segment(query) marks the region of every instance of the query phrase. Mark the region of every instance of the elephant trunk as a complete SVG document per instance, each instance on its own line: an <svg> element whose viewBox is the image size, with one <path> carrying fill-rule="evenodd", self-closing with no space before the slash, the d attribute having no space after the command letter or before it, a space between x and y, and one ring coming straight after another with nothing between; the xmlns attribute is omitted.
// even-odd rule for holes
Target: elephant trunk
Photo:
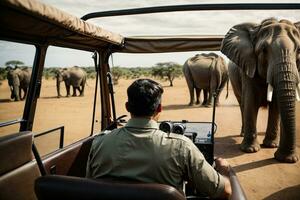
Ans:
<svg viewBox="0 0 300 200"><path fill-rule="evenodd" d="M20 100L20 96L19 91L20 89L18 85L14 85L13 87L12 94L11 96L16 100L14 101L19 101Z"/></svg>
<svg viewBox="0 0 300 200"><path fill-rule="evenodd" d="M274 78L274 87L281 119L280 143L278 151L282 154L290 155L295 153L296 132L295 121L295 109L296 91L297 75L293 73L293 67L295 67L293 63L280 63L276 68L279 70L277 74Z"/></svg>

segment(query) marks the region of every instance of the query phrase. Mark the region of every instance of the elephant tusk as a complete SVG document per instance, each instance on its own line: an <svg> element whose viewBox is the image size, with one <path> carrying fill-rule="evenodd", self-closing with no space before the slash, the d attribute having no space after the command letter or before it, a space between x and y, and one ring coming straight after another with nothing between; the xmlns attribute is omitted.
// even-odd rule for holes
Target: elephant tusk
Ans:
<svg viewBox="0 0 300 200"><path fill-rule="evenodd" d="M296 101L300 101L300 83L299 83L296 88Z"/></svg>
<svg viewBox="0 0 300 200"><path fill-rule="evenodd" d="M268 84L267 93L267 101L271 102L272 100L273 92L273 88L271 84Z"/></svg>

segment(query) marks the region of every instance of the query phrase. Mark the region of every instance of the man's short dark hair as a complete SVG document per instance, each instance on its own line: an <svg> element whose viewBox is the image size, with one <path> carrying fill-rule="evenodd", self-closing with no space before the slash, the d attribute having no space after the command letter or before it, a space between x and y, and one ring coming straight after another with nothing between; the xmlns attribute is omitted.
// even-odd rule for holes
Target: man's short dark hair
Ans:
<svg viewBox="0 0 300 200"><path fill-rule="evenodd" d="M150 79L139 79L135 81L128 87L127 91L128 101L127 108L129 112L135 116L152 116L155 112L161 102L161 98L163 91L163 90L162 86L158 83Z"/></svg>

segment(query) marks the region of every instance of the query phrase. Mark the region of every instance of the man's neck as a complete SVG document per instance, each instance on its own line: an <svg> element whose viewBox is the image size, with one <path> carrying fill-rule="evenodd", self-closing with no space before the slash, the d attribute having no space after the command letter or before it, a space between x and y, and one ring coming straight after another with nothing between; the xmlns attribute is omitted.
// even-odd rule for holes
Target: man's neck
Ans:
<svg viewBox="0 0 300 200"><path fill-rule="evenodd" d="M148 116L135 116L131 114L131 118L136 119L146 119L158 121L158 115Z"/></svg>

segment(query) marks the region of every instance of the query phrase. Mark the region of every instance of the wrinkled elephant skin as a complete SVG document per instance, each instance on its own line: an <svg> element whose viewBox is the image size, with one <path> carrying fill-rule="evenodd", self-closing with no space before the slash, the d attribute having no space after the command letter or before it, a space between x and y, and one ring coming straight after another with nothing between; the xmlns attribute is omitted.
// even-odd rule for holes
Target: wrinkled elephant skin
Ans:
<svg viewBox="0 0 300 200"><path fill-rule="evenodd" d="M10 87L11 91L11 95L10 97L16 101L23 100L26 98L29 85L31 77L31 72L32 72L31 68L25 67L26 68L21 68L17 67L13 69L9 67L8 69L7 67L8 72L7 73L7 77L8 83ZM22 94L22 90L23 92L23 97Z"/></svg>
<svg viewBox="0 0 300 200"><path fill-rule="evenodd" d="M196 92L196 104L200 104L199 97L202 89L204 93L204 99L202 105L209 107L212 105L212 98L214 93L217 92L216 100L216 104L219 105L219 98L220 94L224 87L227 82L228 84L228 68L223 58L215 53L203 54L198 54L193 57L188 59L183 66L183 71L189 90L190 97L190 101L189 105L194 105L194 89Z"/></svg>
<svg viewBox="0 0 300 200"><path fill-rule="evenodd" d="M61 69L56 72L57 91L58 97L61 97L60 88L60 82L64 81L66 89L66 96L69 97L70 95L70 88L72 85L73 89L73 95L71 96L77 96L76 92L78 89L80 97L81 96L84 96L84 92L86 81L87 76L85 71L79 67L75 66L74 67Z"/></svg>
<svg viewBox="0 0 300 200"><path fill-rule="evenodd" d="M249 23L245 23L237 25L230 29L224 38L221 47L221 52L225 54L233 63L229 64L229 75L232 86L240 106L242 117L242 130L241 132L244 136L241 146L242 151L250 153L256 152L260 150L260 145L257 139L257 132L256 127L258 111L261 106L268 106L269 112L266 133L262 146L270 148L279 147L274 155L277 160L281 162L293 163L298 161L299 158L296 152L295 103L300 91L299 65L298 67L300 57L299 52L300 42L299 23L294 24L286 20L278 20L271 18L263 21L259 24ZM278 145L278 132L280 132L280 140Z"/></svg>

